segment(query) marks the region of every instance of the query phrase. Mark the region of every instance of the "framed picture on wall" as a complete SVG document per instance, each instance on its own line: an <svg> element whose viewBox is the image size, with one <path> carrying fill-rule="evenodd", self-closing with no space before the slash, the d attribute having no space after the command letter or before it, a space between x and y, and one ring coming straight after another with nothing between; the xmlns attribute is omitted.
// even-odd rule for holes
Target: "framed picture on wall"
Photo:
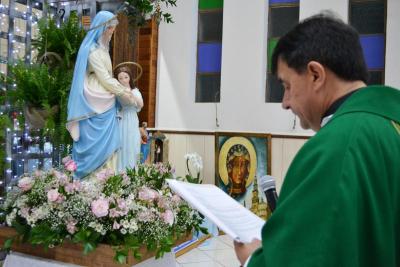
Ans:
<svg viewBox="0 0 400 267"><path fill-rule="evenodd" d="M259 187L259 178L267 174L271 174L271 135L267 134L223 132L217 132L215 136L215 177L216 185L228 194L260 217L266 219L269 217L270 213L264 194Z"/></svg>

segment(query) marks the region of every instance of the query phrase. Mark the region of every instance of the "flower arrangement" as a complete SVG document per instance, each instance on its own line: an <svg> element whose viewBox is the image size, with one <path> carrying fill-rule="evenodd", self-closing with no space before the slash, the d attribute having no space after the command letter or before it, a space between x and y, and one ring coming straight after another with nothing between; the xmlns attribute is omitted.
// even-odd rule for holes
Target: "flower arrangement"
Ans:
<svg viewBox="0 0 400 267"><path fill-rule="evenodd" d="M188 173L185 177L188 182L192 183L201 184L202 182L201 177L200 179L200 174L203 167L202 159L200 155L196 153L189 153L184 156L184 157L186 161L186 165ZM192 173L192 172L196 174L195 177Z"/></svg>
<svg viewBox="0 0 400 267"><path fill-rule="evenodd" d="M165 164L145 165L139 165L120 174L116 174L105 168L94 177L83 181L73 179L73 172L76 168L76 164L68 157L63 159L64 169L60 170L53 169L47 172L37 171L30 175L23 176L8 194L3 207L6 214L6 223L16 229L18 236L8 239L3 247L10 248L14 239L21 238L25 242L50 248L62 244L65 240L83 244L84 255L94 250L98 244L103 243L111 245L115 251L115 260L120 263L125 263L130 250L135 258L140 259L139 247L146 246L148 251L155 251L157 258L170 251L175 241L193 230L205 232L200 226L202 219L198 213L190 208L188 204L178 196L172 193L165 180L174 176L170 166Z"/></svg>

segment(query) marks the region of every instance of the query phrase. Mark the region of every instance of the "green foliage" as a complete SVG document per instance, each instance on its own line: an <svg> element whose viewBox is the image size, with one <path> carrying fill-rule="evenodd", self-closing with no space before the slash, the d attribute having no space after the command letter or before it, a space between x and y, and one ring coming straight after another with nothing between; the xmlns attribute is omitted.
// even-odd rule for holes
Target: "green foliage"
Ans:
<svg viewBox="0 0 400 267"><path fill-rule="evenodd" d="M26 107L33 107L45 111L47 115L44 128L49 129L45 134L50 135L53 143L56 147L60 144L71 144L72 141L68 132L65 127L67 116L67 107L70 87L72 81L74 64L79 50L80 45L85 35L84 29L80 27L78 16L72 12L67 21L58 27L55 20L48 17L42 18L39 22L39 35L38 39L32 41L32 46L38 50L38 60L34 65L26 64L22 61L9 65L9 76L1 75L1 80L15 90L8 90L6 96L14 106L21 108Z"/></svg>
<svg viewBox="0 0 400 267"><path fill-rule="evenodd" d="M62 60L63 68L72 69L78 53L80 45L85 35L85 30L79 26L79 19L76 13L72 12L69 17L67 22L63 23L58 28L55 20L50 18L43 18L38 22L39 30L39 38L32 41L32 46L38 50L38 59L40 59L47 55L46 52L51 52L57 54Z"/></svg>
<svg viewBox="0 0 400 267"><path fill-rule="evenodd" d="M157 23L160 23L162 20L167 23L174 23L171 14L162 11L160 4L165 4L166 7L172 6L176 6L176 0L125 0L121 7L119 11L127 16L130 36L131 40L134 40L134 37L139 27L145 25L146 21L151 17L156 19Z"/></svg>
<svg viewBox="0 0 400 267"><path fill-rule="evenodd" d="M111 194L116 193L118 193L118 191L120 188L121 183L123 178L119 175L116 175L109 178L108 178L107 182L104 187L103 191L106 196L111 196Z"/></svg>
<svg viewBox="0 0 400 267"><path fill-rule="evenodd" d="M70 76L57 69L51 72L48 66L44 64L40 65L36 64L28 65L21 61L14 65L9 65L9 77L7 77L7 81L10 86L15 85L15 89L8 92L9 98L12 102L20 106L27 105L39 108L49 108L59 104L59 91L63 91L68 90L68 80Z"/></svg>
<svg viewBox="0 0 400 267"><path fill-rule="evenodd" d="M8 239L4 242L3 249L8 250L10 249L14 240L14 238L10 238Z"/></svg>
<svg viewBox="0 0 400 267"><path fill-rule="evenodd" d="M81 230L76 233L73 237L73 242L78 243L82 243L84 247L83 254L86 255L96 249L97 245L101 240L101 236L99 233L87 228L82 228Z"/></svg>
<svg viewBox="0 0 400 267"><path fill-rule="evenodd" d="M186 176L185 174L185 178L187 182L191 183L200 184L202 183L202 179L201 179L199 174L195 177L192 176L187 174Z"/></svg>

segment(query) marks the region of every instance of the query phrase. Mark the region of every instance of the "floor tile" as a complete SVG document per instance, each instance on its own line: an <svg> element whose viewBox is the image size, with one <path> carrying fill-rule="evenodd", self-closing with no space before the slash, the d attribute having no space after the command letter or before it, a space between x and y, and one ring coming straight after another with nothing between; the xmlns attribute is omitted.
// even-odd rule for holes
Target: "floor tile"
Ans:
<svg viewBox="0 0 400 267"><path fill-rule="evenodd" d="M240 266L240 262L238 261L235 253L233 249L225 249L223 250L216 250L204 251L214 262L218 262L219 263L225 267L236 267Z"/></svg>
<svg viewBox="0 0 400 267"><path fill-rule="evenodd" d="M233 239L227 235L221 235L217 237L218 239L219 240L223 242L229 246L233 248Z"/></svg>
<svg viewBox="0 0 400 267"><path fill-rule="evenodd" d="M240 262L238 260L234 259L228 259L224 261L224 263L223 261L221 265L224 267L240 267Z"/></svg>
<svg viewBox="0 0 400 267"><path fill-rule="evenodd" d="M196 248L182 255L176 259L177 263L181 264L185 263L190 263L209 262L213 260L204 252Z"/></svg>
<svg viewBox="0 0 400 267"><path fill-rule="evenodd" d="M208 250L216 250L227 249L231 249L231 247L226 244L218 239L218 237L214 237L207 240L198 246L198 249L203 251Z"/></svg>
<svg viewBox="0 0 400 267"><path fill-rule="evenodd" d="M210 261L210 262L191 263L184 264L180 264L179 267L224 267L224 266L216 262L214 262Z"/></svg>

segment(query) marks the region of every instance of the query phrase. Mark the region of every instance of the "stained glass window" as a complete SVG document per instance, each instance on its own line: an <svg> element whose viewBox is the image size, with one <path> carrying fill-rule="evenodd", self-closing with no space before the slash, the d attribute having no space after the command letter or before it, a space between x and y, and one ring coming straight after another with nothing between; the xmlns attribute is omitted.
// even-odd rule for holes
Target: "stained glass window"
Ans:
<svg viewBox="0 0 400 267"><path fill-rule="evenodd" d="M199 0L198 34L197 59L197 68L196 87L195 102L220 102L220 89L221 67L222 41L223 9L223 0Z"/></svg>
<svg viewBox="0 0 400 267"><path fill-rule="evenodd" d="M283 91L281 85L271 72L271 60L274 49L280 37L287 33L288 31L298 23L299 19L299 0L270 0L269 3L268 26L267 60L267 72L266 79L267 77L266 88L266 102L281 102L283 97Z"/></svg>
<svg viewBox="0 0 400 267"><path fill-rule="evenodd" d="M385 0L351 0L349 3L349 23L359 31L360 35L360 41L363 51L369 74L368 84L384 84L385 62L386 17L386 9L387 5Z"/></svg>

